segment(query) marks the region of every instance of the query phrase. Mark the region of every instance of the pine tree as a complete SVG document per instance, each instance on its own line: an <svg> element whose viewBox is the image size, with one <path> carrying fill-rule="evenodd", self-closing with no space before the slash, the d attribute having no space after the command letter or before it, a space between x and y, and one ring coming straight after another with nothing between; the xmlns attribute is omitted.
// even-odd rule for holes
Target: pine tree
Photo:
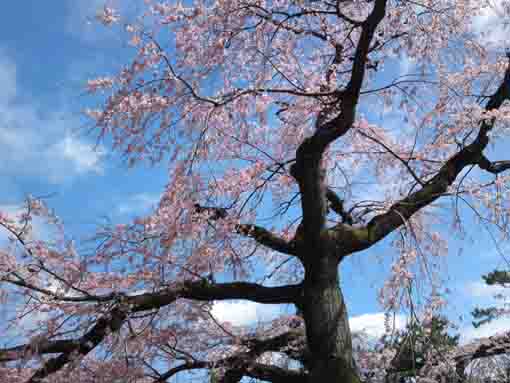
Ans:
<svg viewBox="0 0 510 383"><path fill-rule="evenodd" d="M472 313L475 320L472 322L474 327L477 328L484 324L488 323L505 313L505 310L500 307L492 306L484 308L475 308ZM497 286L505 288L510 287L510 272L502 270L495 270L481 277L487 286ZM500 301L504 299L504 295L500 294L496 294L494 297Z"/></svg>
<svg viewBox="0 0 510 383"><path fill-rule="evenodd" d="M383 341L385 347L393 348L397 351L396 355L391 364L393 369L388 373L393 381L406 382L417 375L419 370L423 367L429 353L440 353L450 350L458 345L459 335L451 335L448 331L452 326L448 320L441 316L437 315L432 317L431 321L425 325L415 320L411 321L404 330L400 330L391 336L384 336Z"/></svg>

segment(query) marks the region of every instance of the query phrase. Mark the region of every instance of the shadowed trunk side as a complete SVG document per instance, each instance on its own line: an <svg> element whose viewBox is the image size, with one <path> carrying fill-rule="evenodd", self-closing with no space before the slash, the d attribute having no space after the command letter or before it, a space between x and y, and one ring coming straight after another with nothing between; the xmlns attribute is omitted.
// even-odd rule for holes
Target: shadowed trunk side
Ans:
<svg viewBox="0 0 510 383"><path fill-rule="evenodd" d="M311 356L311 369L308 382L335 382L356 383L360 382L353 360L351 334L348 321L348 314L343 295L339 283L338 260L332 257L323 257L311 268L307 270L305 280L303 294L303 313L306 325L307 341Z"/></svg>

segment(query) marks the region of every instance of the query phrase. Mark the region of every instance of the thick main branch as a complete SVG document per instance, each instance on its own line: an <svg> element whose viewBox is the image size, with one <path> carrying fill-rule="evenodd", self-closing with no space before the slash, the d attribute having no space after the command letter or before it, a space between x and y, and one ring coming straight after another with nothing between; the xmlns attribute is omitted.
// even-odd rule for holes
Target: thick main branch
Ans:
<svg viewBox="0 0 510 383"><path fill-rule="evenodd" d="M252 224L238 224L235 228L238 234L254 239L257 243L275 251L290 255L296 255L296 250L294 244L274 234L265 228ZM209 206L203 206L199 204L195 204L194 207L196 212L200 214L204 213L209 214L209 218L213 221L226 218L228 214L225 208Z"/></svg>
<svg viewBox="0 0 510 383"><path fill-rule="evenodd" d="M161 383L165 382L179 373L185 371L196 369L204 369L221 368L226 371L216 381L219 383L237 383L245 376L272 382L306 382L306 375L298 371L290 370L256 362L257 358L266 352L283 352L288 355L287 350L290 344L304 345L304 333L303 329L297 329L265 339L242 339L240 343L249 348L249 350L220 360L210 361L203 361L197 360L176 366L163 373L155 383ZM297 352L300 360L305 348L298 346Z"/></svg>
<svg viewBox="0 0 510 383"><path fill-rule="evenodd" d="M371 13L366 20L358 25L361 29L360 37L356 48L350 80L345 89L338 92L337 107L336 105L337 114L331 118L327 116L317 119L316 130L312 136L304 140L299 147L296 154L296 161L291 168L291 174L296 180L300 189L303 214L303 226L306 241L310 248L320 249L323 242L322 233L325 228L326 218L328 208L327 204L323 170L321 166L321 159L328 145L348 132L354 122L356 107L358 102L363 81L365 75L370 45L376 29L384 17L386 6L386 0L377 0Z"/></svg>
<svg viewBox="0 0 510 383"><path fill-rule="evenodd" d="M453 183L460 173L467 167L471 165L479 165L481 168L496 174L510 168L509 164L505 161L492 163L482 155L489 142L489 133L494 125L495 119L481 121L479 133L472 143L466 146L447 160L435 175L423 185L420 189L395 203L384 213L374 217L363 229L346 230L345 225L338 225L334 230L337 237L342 239L346 253L350 253L368 248L405 223L412 215L441 197ZM498 109L506 100L510 99L510 66L506 71L503 81L495 93L490 98L485 108L488 111Z"/></svg>
<svg viewBox="0 0 510 383"><path fill-rule="evenodd" d="M20 359L30 355L51 354L61 354L47 361L32 377L28 382L33 383L39 382L49 375L58 371L75 357L82 357L88 354L101 343L108 333L118 331L131 313L153 310L166 306L182 298L201 301L207 301L237 299L245 299L260 303L295 303L300 300L301 285L290 285L278 287L267 287L254 283L237 282L229 283L210 283L204 280L177 283L173 286L160 291L135 295L116 295L112 300L116 302L111 311L98 319L94 326L81 337L71 340L44 340L33 343L6 349L0 350L0 362L10 361Z"/></svg>
<svg viewBox="0 0 510 383"><path fill-rule="evenodd" d="M510 161L492 161L494 162L489 161L486 157L482 155L479 160L478 165L481 169L486 170L486 171L496 175L510 169Z"/></svg>

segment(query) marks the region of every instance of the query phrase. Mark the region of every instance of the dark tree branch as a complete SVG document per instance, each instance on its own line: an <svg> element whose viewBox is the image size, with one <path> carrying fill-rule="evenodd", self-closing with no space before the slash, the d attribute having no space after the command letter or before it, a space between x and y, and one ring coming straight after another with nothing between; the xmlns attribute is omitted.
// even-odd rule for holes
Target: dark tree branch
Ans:
<svg viewBox="0 0 510 383"><path fill-rule="evenodd" d="M158 292L148 293L126 297L126 302L131 305L131 312L137 312L158 309L171 303L180 298L202 301L241 299L249 300L257 303L276 304L294 303L299 302L301 289L301 285L289 285L278 287L266 287L259 284L243 282L221 283L210 283L204 279L200 281L179 283L175 286Z"/></svg>
<svg viewBox="0 0 510 383"><path fill-rule="evenodd" d="M405 160L398 155L385 144L381 141L361 131L358 131L359 134L376 143L383 147L386 151L400 162L402 163L405 168L406 168L413 178L419 185L423 186L424 184L423 182L409 165L408 161Z"/></svg>
<svg viewBox="0 0 510 383"><path fill-rule="evenodd" d="M285 14L285 19L282 21L276 20L272 17L271 12L264 10L267 14L263 14L259 12L253 13L258 17L276 26L276 32L280 29L286 30L291 32L297 35L303 34L312 36L317 38L323 41L328 41L328 37L326 34L315 31L317 30L308 29L304 29L289 23L290 20L301 16L305 16L309 14L309 12L305 12L293 15L289 14Z"/></svg>
<svg viewBox="0 0 510 383"><path fill-rule="evenodd" d="M38 354L40 355L44 354L67 353L73 352L79 344L79 340L57 340L53 341L45 340L31 344L29 344L0 350L0 362L5 362L22 359L34 354Z"/></svg>
<svg viewBox="0 0 510 383"><path fill-rule="evenodd" d="M307 375L300 372L282 368L276 366L257 363L252 363L242 372L246 376L258 379L265 381L276 383L307 383Z"/></svg>
<svg viewBox="0 0 510 383"><path fill-rule="evenodd" d="M214 221L221 219L225 219L228 215L228 212L226 208L207 206L203 206L195 202L194 206L195 212L198 214L208 214L210 219Z"/></svg>
<svg viewBox="0 0 510 383"><path fill-rule="evenodd" d="M180 372L195 369L225 368L226 372L221 376L217 377L216 382L221 383L237 383L245 376L277 383L306 382L306 375L301 372L281 368L275 366L262 364L255 361L257 357L268 351L285 351L289 344L297 342L303 346L305 343L303 330L298 329L270 338L261 340L257 339L247 339L242 342L245 346L250 347L249 351L217 361L196 361L188 362L170 369L159 377L156 383L163 383Z"/></svg>
<svg viewBox="0 0 510 383"><path fill-rule="evenodd" d="M198 369L212 368L214 366L212 362L202 361L191 361L193 362L188 362L174 367L168 370L164 373L159 376L155 383L162 383L167 382L171 378L179 373L184 371L188 371Z"/></svg>
<svg viewBox="0 0 510 383"><path fill-rule="evenodd" d="M251 360L241 360L237 357L229 358L222 361L197 361L183 364L175 367L162 374L156 381L156 383L162 383L166 382L171 378L180 372L198 369L208 369L226 366L233 364L236 366L227 370L224 374L215 381L221 383L237 383L245 376L269 382L278 383L306 383L307 375L298 371L290 370L271 365L254 362Z"/></svg>
<svg viewBox="0 0 510 383"><path fill-rule="evenodd" d="M363 22L361 35L355 52L351 79L347 87L347 93L353 95L357 101L362 86L367 64L370 47L375 31L385 15L387 0L376 0L373 10L366 20Z"/></svg>
<svg viewBox="0 0 510 383"><path fill-rule="evenodd" d="M224 375L221 377L217 383L239 383L242 379L244 376L243 372L236 369L231 369L226 371ZM213 382L211 381L211 383L215 383Z"/></svg>
<svg viewBox="0 0 510 383"><path fill-rule="evenodd" d="M466 366L470 362L476 359L495 356L510 353L510 333L506 333L501 335L497 335L475 341L458 349L455 354L454 359L457 365Z"/></svg>
<svg viewBox="0 0 510 383"><path fill-rule="evenodd" d="M472 143L466 146L447 160L440 169L436 175L426 182L422 188L392 205L388 211L373 218L366 227L354 230L347 228L343 225L337 225L332 232L343 248L343 253L348 254L368 248L402 225L414 214L424 207L430 204L446 193L449 186L453 184L456 178L467 166L481 164L482 166L494 171L508 168L507 162L497 164L483 161L483 152L489 142L489 133L495 122L495 118L481 122L478 134ZM503 81L495 93L490 98L485 108L488 111L499 108L505 100L510 99L510 65L506 71Z"/></svg>
<svg viewBox="0 0 510 383"><path fill-rule="evenodd" d="M85 296L68 296L56 293L52 291L35 285L27 282L19 277L19 280L7 279L3 279L2 281L37 292L43 294L52 298L52 299L64 302L105 302L110 301L116 297L116 294L104 295L100 296L89 294Z"/></svg>
<svg viewBox="0 0 510 383"><path fill-rule="evenodd" d="M235 376L238 380L232 380L224 379L219 381L222 383L227 383L237 382L244 376L248 376L272 382L282 382L302 381L307 376L296 372L259 364L248 364L253 357L267 351L281 351L286 342L292 342L301 340L301 344L305 345L304 334L298 330L284 334L265 340L255 342L251 351L238 357L227 358L214 364L211 362L197 362L186 364L173 368L163 375L166 379L157 381L163 383L172 376L181 371L196 368L207 368L223 366L232 368L226 373L231 378ZM506 354L510 353L510 332L502 335L489 337L474 341L464 346L459 347L454 353L453 359L456 365L456 369L459 375L472 360ZM408 368L398 365L393 366L393 371L397 371ZM439 355L438 361L443 360L443 355ZM304 353L304 349L300 349L300 353Z"/></svg>
<svg viewBox="0 0 510 383"><path fill-rule="evenodd" d="M253 239L258 243L266 247L279 252L290 255L297 255L296 247L295 247L294 243L286 241L282 238L277 236L264 228L256 225L248 224L240 224L236 226L237 232L242 235L249 237Z"/></svg>
<svg viewBox="0 0 510 383"><path fill-rule="evenodd" d="M278 287L266 287L258 284L241 282L212 284L205 280L178 283L172 287L156 292L128 296L124 295L117 295L118 304L106 315L100 318L93 327L80 338L73 340L44 340L34 344L29 344L0 350L0 362L10 361L36 354L49 354L60 353L60 355L47 361L31 378L27 383L37 383L49 375L58 371L73 359L85 356L101 343L106 335L111 332L117 332L121 327L129 314L139 312L158 309L172 303L181 298L203 301L238 299L245 299L260 303L299 303L301 289L301 285L290 285Z"/></svg>
<svg viewBox="0 0 510 383"><path fill-rule="evenodd" d="M48 376L58 371L72 360L82 358L90 352L111 332L118 332L127 316L126 307L121 304L111 310L109 314L100 318L92 328L80 338L76 340L72 343L60 344L63 348L60 355L45 362L43 366L37 370L26 383L39 383ZM52 348L46 345L45 352L56 352L57 340Z"/></svg>
<svg viewBox="0 0 510 383"><path fill-rule="evenodd" d="M478 163L478 165L480 168L489 172L496 175L510 169L510 161L495 161L493 162L489 161L486 157L482 155Z"/></svg>
<svg viewBox="0 0 510 383"><path fill-rule="evenodd" d="M340 199L340 197L332 190L329 187L326 191L326 197L330 204L329 207L337 214L342 218L343 223L348 223L346 224L353 225L353 219L351 215L344 209L344 200Z"/></svg>
<svg viewBox="0 0 510 383"><path fill-rule="evenodd" d="M47 361L27 382L38 383L51 374L59 370L75 358L81 358L93 350L109 332L117 332L121 327L129 312L136 312L160 308L174 301L180 297L199 300L224 299L245 296L245 292L253 287L260 292L265 289L282 289L280 288L266 288L252 284L228 284L208 285L201 282L186 283L179 287L156 293L148 293L132 296L125 296L119 299L119 304L111 310L110 314L101 317L88 332L77 340L60 340L50 341L44 340L38 343L0 350L0 362L10 361L36 354L47 354L60 353L60 355ZM302 361L305 359L306 343L302 327L264 340L247 338L242 343L249 348L248 352L219 361L193 361L175 367L160 376L157 382L164 382L181 371L219 367L226 367L228 371L221 383L236 383L244 376L251 377L271 382L285 383L290 382L306 382L306 375L299 372L253 362L257 356L269 351L285 352L289 357ZM475 359L499 355L510 352L510 333L502 336L496 336L474 342L459 349L456 353L454 359L459 369ZM268 302L267 298L259 297L259 301ZM295 286L282 287L293 290Z"/></svg>
<svg viewBox="0 0 510 383"><path fill-rule="evenodd" d="M242 343L250 348L251 352L258 355L268 351L276 351L284 353L291 358L303 362L306 358L306 344L304 328L297 328L287 332L270 338L260 340L258 339L247 339Z"/></svg>
<svg viewBox="0 0 510 383"><path fill-rule="evenodd" d="M253 239L260 244L275 251L290 255L296 255L296 250L294 244L281 238L262 227L251 224L237 224L236 229L237 233ZM205 213L209 214L209 218L213 221L221 219L225 219L228 215L227 209L225 208L206 206L202 206L198 203L194 205L196 213L201 214Z"/></svg>
<svg viewBox="0 0 510 383"><path fill-rule="evenodd" d="M377 0L371 13L361 25L361 34L355 52L350 80L346 88L338 93L338 107L335 109L340 111L337 115L328 121L324 122L322 117L317 119L318 123L314 135L304 140L299 147L296 154L296 162L291 166L290 173L297 181L300 190L303 215L303 222L304 234L308 248L320 249L324 244L322 234L325 228L326 218L328 208L327 205L323 171L320 164L324 152L329 144L344 135L351 128L354 121L356 106L358 102L365 73L370 45L377 27L385 15L386 0Z"/></svg>

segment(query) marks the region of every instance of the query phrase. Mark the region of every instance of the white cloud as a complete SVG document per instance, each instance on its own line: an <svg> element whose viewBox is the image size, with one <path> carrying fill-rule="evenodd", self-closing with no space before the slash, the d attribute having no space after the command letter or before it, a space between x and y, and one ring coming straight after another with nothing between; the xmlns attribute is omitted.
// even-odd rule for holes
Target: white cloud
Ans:
<svg viewBox="0 0 510 383"><path fill-rule="evenodd" d="M478 338L483 338L502 333L510 331L510 317L502 317L494 320L477 328L472 327L474 326L469 326L462 329L461 334L460 343L463 344L469 343L471 341Z"/></svg>
<svg viewBox="0 0 510 383"><path fill-rule="evenodd" d="M280 309L280 305L259 304L254 302L246 301L218 301L214 303L211 313L215 318L217 320L221 322L228 322L235 326L247 326L255 324L260 321L267 321L278 317L281 312Z"/></svg>
<svg viewBox="0 0 510 383"><path fill-rule="evenodd" d="M221 322L228 322L235 326L247 326L252 325L260 321L267 321L278 317L281 313L281 305L268 305L247 301L218 301L214 303L211 312L215 319ZM378 313L372 313L354 316L349 319L350 328L353 333L362 333L370 338L378 338L385 334L385 315L382 311ZM406 320L404 316L399 314L394 317L390 317L390 326L396 330L404 329L406 325Z"/></svg>
<svg viewBox="0 0 510 383"><path fill-rule="evenodd" d="M385 334L385 315L382 311L378 313L369 313L351 317L349 320L350 327L352 332L362 332L372 338L379 338ZM406 322L405 317L399 314L394 317L390 316L390 327L396 329L396 330L405 328Z"/></svg>
<svg viewBox="0 0 510 383"><path fill-rule="evenodd" d="M120 204L117 208L119 214L125 214L140 213L148 210L157 206L160 200L160 195L148 193L140 193L130 197L127 201Z"/></svg>
<svg viewBox="0 0 510 383"><path fill-rule="evenodd" d="M59 183L74 176L89 173L102 174L101 159L103 153L101 149L96 150L90 145L70 133L81 123L76 119L71 117L65 118L62 113L47 113L38 105L37 100L20 99L16 79L16 65L5 53L0 50L0 81L2 85L0 92L0 161L3 165L0 169L0 176L27 176L40 178L53 183Z"/></svg>
<svg viewBox="0 0 510 383"><path fill-rule="evenodd" d="M465 289L466 295L476 298L483 298L485 299L490 298L494 298L495 295L508 293L508 289L501 286L494 285L490 286L480 281L474 281L476 282L471 282L466 285Z"/></svg>
<svg viewBox="0 0 510 383"><path fill-rule="evenodd" d="M92 145L83 142L70 135L66 135L62 140L55 144L55 152L66 160L69 160L72 164L77 173L81 174L82 173L93 172L102 174L103 170L99 163L100 158L103 153L102 148L94 149Z"/></svg>
<svg viewBox="0 0 510 383"><path fill-rule="evenodd" d="M492 305L502 307L504 307L503 303L507 302L509 289L501 286L491 286L487 285L481 281L475 281L466 284L464 288L464 293L469 297L476 300L482 307L485 305ZM462 329L460 342L463 344L477 338L481 338L491 336L500 333L510 331L510 317L506 316L503 316L488 323L484 324L477 328L470 325ZM501 299L496 299L497 294L503 298Z"/></svg>

